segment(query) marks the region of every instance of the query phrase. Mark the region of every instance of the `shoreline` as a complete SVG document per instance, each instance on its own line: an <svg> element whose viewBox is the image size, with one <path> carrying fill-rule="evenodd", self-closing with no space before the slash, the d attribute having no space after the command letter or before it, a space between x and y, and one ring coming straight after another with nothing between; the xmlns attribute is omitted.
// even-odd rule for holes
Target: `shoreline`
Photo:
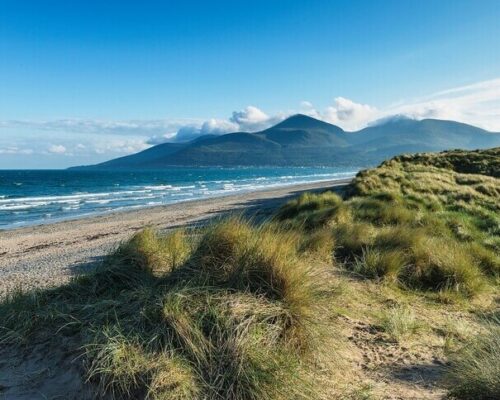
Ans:
<svg viewBox="0 0 500 400"><path fill-rule="evenodd" d="M97 211L90 211L86 213L66 216L45 220L37 220L15 223L5 226L0 226L0 239L2 233L15 231L27 228L34 228L47 225L51 225L68 222L74 222L101 217L111 216L119 213L119 214L163 207L171 206L176 204L210 200L219 198L237 196L257 192L262 192L297 187L304 185L311 185L322 184L330 182L345 181L350 181L355 178L355 174L344 177L316 180L309 182L281 183L273 184L250 189L241 189L226 193L211 195L204 197L199 197L183 199L169 203L149 205L150 204L123 206L117 207L117 210Z"/></svg>
<svg viewBox="0 0 500 400"><path fill-rule="evenodd" d="M222 196L181 202L144 208L114 212L106 214L0 231L0 297L15 289L25 289L54 286L68 282L71 277L91 270L102 258L119 244L144 227L150 226L161 231L188 225L199 224L212 218L233 212L242 212L264 218L290 198L306 191L321 191L333 188L340 188L351 182L353 178L341 179L277 187Z"/></svg>

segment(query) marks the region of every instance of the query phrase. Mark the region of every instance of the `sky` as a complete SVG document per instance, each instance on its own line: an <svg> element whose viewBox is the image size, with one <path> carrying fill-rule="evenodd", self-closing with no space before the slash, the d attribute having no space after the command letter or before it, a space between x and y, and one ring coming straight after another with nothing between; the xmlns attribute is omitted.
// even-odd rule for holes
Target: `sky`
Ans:
<svg viewBox="0 0 500 400"><path fill-rule="evenodd" d="M357 130L382 118L402 114L415 118L452 119L500 132L500 0L400 0L360 1L310 0L112 1L60 1L0 0L0 168L57 168L94 163L139 151L160 142L188 140L201 134L260 130L299 112L336 124L347 130Z"/></svg>

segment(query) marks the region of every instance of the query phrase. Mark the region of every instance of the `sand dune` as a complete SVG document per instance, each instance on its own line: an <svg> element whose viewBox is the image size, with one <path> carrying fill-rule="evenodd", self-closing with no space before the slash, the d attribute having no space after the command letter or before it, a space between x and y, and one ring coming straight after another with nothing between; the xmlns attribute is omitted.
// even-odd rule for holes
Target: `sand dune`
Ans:
<svg viewBox="0 0 500 400"><path fill-rule="evenodd" d="M231 212L244 212L264 217L290 197L309 190L322 190L344 186L350 179L339 180L297 185L223 197L181 203L76 220L0 232L0 297L16 288L28 289L35 287L47 287L66 282L74 275L91 270L101 258L118 244L147 225L162 230L189 224L203 223L211 218Z"/></svg>

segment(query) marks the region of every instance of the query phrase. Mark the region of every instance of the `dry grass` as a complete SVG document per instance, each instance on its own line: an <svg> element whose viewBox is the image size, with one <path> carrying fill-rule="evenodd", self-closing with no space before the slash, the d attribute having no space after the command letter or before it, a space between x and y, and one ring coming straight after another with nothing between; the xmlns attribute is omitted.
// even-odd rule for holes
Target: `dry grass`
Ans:
<svg viewBox="0 0 500 400"><path fill-rule="evenodd" d="M365 277L383 279L393 283L398 281L400 272L405 267L407 260L405 253L398 250L379 251L381 250L367 247L363 252L361 256L356 259L353 266L353 271Z"/></svg>
<svg viewBox="0 0 500 400"><path fill-rule="evenodd" d="M447 381L450 388L449 398L463 400L490 400L500 398L500 322L497 318L486 323L486 332L482 333L470 340L465 342L459 351L451 355L451 365L447 377Z"/></svg>
<svg viewBox="0 0 500 400"><path fill-rule="evenodd" d="M117 251L114 256L115 262L135 264L141 268L157 276L168 274L183 264L189 256L191 252L192 246L183 230L179 230L164 236L160 236L152 229L146 228L133 236L129 242L123 244Z"/></svg>
<svg viewBox="0 0 500 400"><path fill-rule="evenodd" d="M347 268L369 278L382 279L408 287L439 292L455 292L467 297L479 296L499 276L500 226L500 199L496 190L500 187L497 177L466 173L477 171L491 172L488 166L475 159L465 170L458 160L466 154L451 152L436 156L399 157L384 163L377 168L359 173L351 189L351 194L357 194L343 201L330 193L307 195L289 203L277 214L286 226L305 227L306 233L327 227L332 230L335 243L335 258Z"/></svg>
<svg viewBox="0 0 500 400"><path fill-rule="evenodd" d="M136 235L109 257L98 271L57 289L16 295L0 305L4 318L1 338L4 344L30 343L57 332L57 337L78 335L89 381L96 382L100 395L110 395L117 398L245 399L309 398L315 391L310 382L302 381L304 376L313 376L314 363L323 330L325 305L333 293L324 262L309 266L299 251L300 242L293 232L278 230L273 226L255 227L240 218L231 218L195 232L178 231L162 236L148 229ZM307 252L309 256L322 248L310 247Z"/></svg>
<svg viewBox="0 0 500 400"><path fill-rule="evenodd" d="M395 306L383 311L381 322L381 327L392 339L398 342L416 333L421 328L421 324L417 320L414 312L409 306Z"/></svg>
<svg viewBox="0 0 500 400"><path fill-rule="evenodd" d="M468 155L460 152L397 157L374 169L359 173L346 199L330 192L304 195L286 204L271 221L258 226L240 217L232 217L192 231L180 230L161 235L148 228L137 234L110 255L96 271L57 289L12 294L1 306L0 345L29 348L39 341L56 347L62 338L72 338L88 380L97 386L96 396L154 399L341 399L378 398L378 393L396 392L401 398L412 398L399 381L381 390L376 362L382 368L412 359L400 351L401 343L411 342L412 350L419 352L418 362L443 359L445 350L452 354L449 376L450 397L461 399L491 399L499 397L500 360L498 321L488 322L485 328L473 315L493 309L498 299L500 232L500 187L497 176L498 150Z"/></svg>

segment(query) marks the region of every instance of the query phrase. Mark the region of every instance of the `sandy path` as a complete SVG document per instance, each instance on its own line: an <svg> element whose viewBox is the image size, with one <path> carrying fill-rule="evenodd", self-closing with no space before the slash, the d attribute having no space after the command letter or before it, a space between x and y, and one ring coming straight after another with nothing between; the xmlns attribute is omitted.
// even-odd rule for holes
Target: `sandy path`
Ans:
<svg viewBox="0 0 500 400"><path fill-rule="evenodd" d="M345 185L350 179L298 185L210 199L200 200L125 212L116 213L108 215L0 232L0 298L9 291L18 288L45 287L67 282L71 276L91 269L101 258L118 244L143 227L150 226L160 229L166 229L185 224L200 222L214 216L233 211L244 211L253 214L268 214L290 197L309 190L321 190Z"/></svg>

